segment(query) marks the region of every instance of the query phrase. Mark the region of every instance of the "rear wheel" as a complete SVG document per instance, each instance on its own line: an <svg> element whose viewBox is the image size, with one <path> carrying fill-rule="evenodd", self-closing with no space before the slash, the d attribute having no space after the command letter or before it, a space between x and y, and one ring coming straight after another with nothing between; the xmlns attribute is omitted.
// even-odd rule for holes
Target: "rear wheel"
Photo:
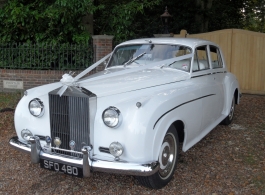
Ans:
<svg viewBox="0 0 265 195"><path fill-rule="evenodd" d="M158 160L160 164L160 168L158 172L150 176L142 177L137 177L137 180L143 185L147 187L155 189L159 189L163 187L168 184L172 177L174 173L174 171L176 167L178 157L179 149L179 141L178 136L176 130L172 125L168 130L165 136L162 144L160 150Z"/></svg>
<svg viewBox="0 0 265 195"><path fill-rule="evenodd" d="M228 115L221 123L221 124L225 125L229 125L232 121L234 116L235 106L235 97L233 97L231 105L229 114Z"/></svg>

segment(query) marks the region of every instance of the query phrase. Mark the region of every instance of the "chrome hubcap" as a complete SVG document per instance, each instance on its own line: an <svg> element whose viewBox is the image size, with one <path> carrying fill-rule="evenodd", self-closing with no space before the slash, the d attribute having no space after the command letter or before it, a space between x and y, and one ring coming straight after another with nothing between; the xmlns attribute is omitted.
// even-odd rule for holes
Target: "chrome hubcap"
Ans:
<svg viewBox="0 0 265 195"><path fill-rule="evenodd" d="M161 177L165 179L169 176L172 171L173 167L175 163L176 158L175 153L176 155L176 141L174 137L171 133L170 133L165 136L165 137L162 145L160 150L159 159L160 166L159 173Z"/></svg>
<svg viewBox="0 0 265 195"><path fill-rule="evenodd" d="M230 111L229 116L229 120L232 120L234 112L234 108L235 104L234 97L233 99Z"/></svg>

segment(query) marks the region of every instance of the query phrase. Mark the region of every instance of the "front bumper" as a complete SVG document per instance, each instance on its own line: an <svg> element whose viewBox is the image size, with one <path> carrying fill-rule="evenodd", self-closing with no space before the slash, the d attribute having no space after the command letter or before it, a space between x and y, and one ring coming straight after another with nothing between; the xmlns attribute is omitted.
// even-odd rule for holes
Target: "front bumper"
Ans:
<svg viewBox="0 0 265 195"><path fill-rule="evenodd" d="M18 137L12 137L9 142L11 146L18 150L25 152L31 155L31 159L32 163L39 163L40 159L41 158L58 162L82 168L84 177L89 177L91 171L95 171L113 173L140 176L149 176L155 174L159 169L159 162L157 161L151 163L145 164L141 164L131 163L119 161L107 161L96 159L90 159L89 150L84 148L82 151L83 155L83 159L73 158L68 158L68 157L52 153L45 153L42 149L39 143L38 138L34 137L30 140L32 144L26 144L20 141L19 141Z"/></svg>

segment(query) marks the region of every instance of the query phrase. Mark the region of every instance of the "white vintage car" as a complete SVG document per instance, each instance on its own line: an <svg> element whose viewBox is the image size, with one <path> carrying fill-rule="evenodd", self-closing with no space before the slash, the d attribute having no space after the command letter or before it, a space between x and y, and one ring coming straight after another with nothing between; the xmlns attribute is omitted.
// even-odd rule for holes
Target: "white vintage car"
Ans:
<svg viewBox="0 0 265 195"><path fill-rule="evenodd" d="M233 118L235 104L239 104L240 96L239 84L234 75L228 72L222 52L216 44L206 40L182 38L151 38L128 41L118 45L113 52L75 77L71 74L64 74L60 82L46 85L27 90L17 106L15 113L15 125L17 136L10 139L9 143L15 148L30 154L32 163L39 163L42 168L79 177L87 177L95 171L133 175L145 186L156 189L164 187L172 178L177 164L180 149L179 142L183 142L181 149L185 152L199 141L216 126L221 123L229 125ZM91 70L105 61L105 69L97 74L86 76Z"/></svg>

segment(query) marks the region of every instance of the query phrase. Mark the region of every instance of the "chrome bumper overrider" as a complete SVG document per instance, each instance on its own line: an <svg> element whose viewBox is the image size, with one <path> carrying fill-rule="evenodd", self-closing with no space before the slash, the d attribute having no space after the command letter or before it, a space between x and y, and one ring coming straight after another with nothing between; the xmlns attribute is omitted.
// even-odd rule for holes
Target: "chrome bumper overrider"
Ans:
<svg viewBox="0 0 265 195"><path fill-rule="evenodd" d="M75 158L68 158L64 156L51 153L47 153L43 152L39 142L38 137L31 137L30 140L31 144L26 144L18 140L18 137L12 137L9 142L11 146L18 150L25 152L31 155L31 163L39 163L41 157L42 158L58 162L82 168L84 177L89 177L91 171L95 171L121 174L141 176L149 176L155 173L159 170L159 162L157 161L147 164L140 164L132 163L117 161L105 161L97 159L90 159L89 154L90 151L86 148L82 149L83 159Z"/></svg>

